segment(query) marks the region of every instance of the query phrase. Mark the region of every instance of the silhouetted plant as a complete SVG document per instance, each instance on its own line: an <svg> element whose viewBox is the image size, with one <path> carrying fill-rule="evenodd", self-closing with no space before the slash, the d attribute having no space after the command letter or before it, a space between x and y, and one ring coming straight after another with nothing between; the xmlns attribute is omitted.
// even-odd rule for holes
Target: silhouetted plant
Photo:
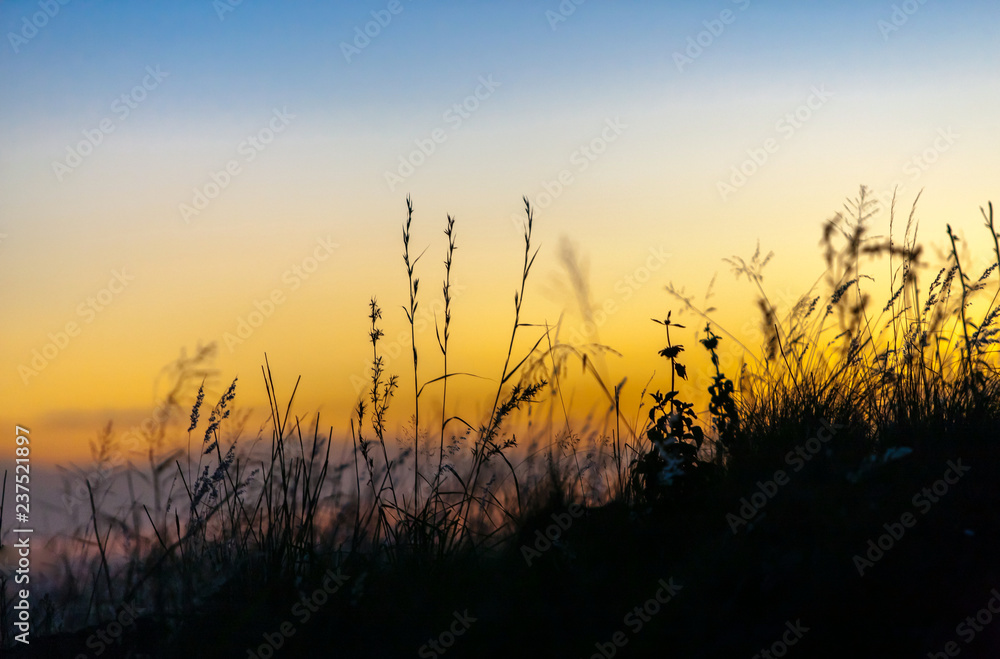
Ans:
<svg viewBox="0 0 1000 659"><path fill-rule="evenodd" d="M717 457L722 458L725 451L736 443L740 427L740 421L735 396L735 388L733 382L721 372L717 349L721 337L713 332L710 324L706 324L705 331L707 337L700 341L709 352L715 373L712 377L712 383L707 390L710 396L709 411L712 418L717 439L718 452Z"/></svg>

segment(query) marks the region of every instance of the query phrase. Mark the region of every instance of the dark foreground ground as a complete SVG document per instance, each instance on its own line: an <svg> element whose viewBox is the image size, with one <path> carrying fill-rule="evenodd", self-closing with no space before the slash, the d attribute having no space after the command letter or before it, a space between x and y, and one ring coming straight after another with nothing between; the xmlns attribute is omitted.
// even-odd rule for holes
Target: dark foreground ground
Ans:
<svg viewBox="0 0 1000 659"><path fill-rule="evenodd" d="M914 452L858 473L859 463L840 460L826 447L808 461L785 460L784 451L758 458L759 469L675 485L656 501L629 507L617 504L587 509L549 504L524 521L517 539L492 553L436 559L413 558L382 566L360 557L299 584L229 583L200 607L169 621L146 615L126 622L120 643L104 649L92 637L107 626L32 641L32 647L7 653L11 657L521 657L1000 657L1000 465L995 424L957 423L908 438L905 430L884 446L910 446Z"/></svg>

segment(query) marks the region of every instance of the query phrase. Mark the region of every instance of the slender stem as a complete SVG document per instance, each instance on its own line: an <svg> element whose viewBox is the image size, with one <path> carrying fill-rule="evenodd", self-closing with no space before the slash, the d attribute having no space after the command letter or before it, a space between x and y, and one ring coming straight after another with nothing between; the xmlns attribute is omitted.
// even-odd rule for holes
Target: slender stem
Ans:
<svg viewBox="0 0 1000 659"><path fill-rule="evenodd" d="M454 251L456 247L454 232L454 217L447 215L447 226L444 233L449 239L445 262L445 278L443 286L444 306L444 321L443 336L439 336L439 342L443 357L443 367L444 371L441 418L441 428L439 450L439 462L435 483L438 483L443 465L443 457L445 436L447 421L446 407L448 384L448 345L450 334L450 324L451 316L450 275Z"/></svg>
<svg viewBox="0 0 1000 659"><path fill-rule="evenodd" d="M419 257L411 262L409 249L411 224L413 211L412 199L408 195L406 199L407 211L407 218L403 230L404 258L409 284L409 307L406 311L411 331L411 339L413 370L413 380L415 396L414 409L414 466L413 507L415 512L419 507L418 493L419 479L419 434L420 430L419 417L419 400L420 390L418 380L418 355L415 340L415 315L418 304L416 299L419 281L414 275L414 267Z"/></svg>
<svg viewBox="0 0 1000 659"><path fill-rule="evenodd" d="M964 365L966 368L966 375L971 377L971 348L968 333L966 311L966 307L968 295L968 288L966 284L966 278L963 272L957 252L956 239L949 224L947 224L947 231L952 247L952 254L956 264L962 292L961 303L961 311L960 318L962 325L965 347L965 356Z"/></svg>
<svg viewBox="0 0 1000 659"><path fill-rule="evenodd" d="M486 453L487 444L491 442L491 438L495 432L499 420L496 413L503 387L510 375L508 371L514 344L520 322L520 313L529 272L534 259L531 253L531 236L533 225L533 213L528 199L523 197L527 219L524 233L525 247L520 293L515 293L515 316L507 353L501 377L486 426L483 430L480 440L481 445L476 451L467 485L464 489L463 501L459 509L459 519L462 519L462 510L471 510L471 502L474 497L475 490Z"/></svg>

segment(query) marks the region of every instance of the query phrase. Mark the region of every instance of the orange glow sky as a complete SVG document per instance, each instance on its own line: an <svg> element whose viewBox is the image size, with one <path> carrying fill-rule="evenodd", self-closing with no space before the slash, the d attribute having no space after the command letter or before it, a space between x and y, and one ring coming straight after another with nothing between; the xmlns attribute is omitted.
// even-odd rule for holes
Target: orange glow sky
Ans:
<svg viewBox="0 0 1000 659"><path fill-rule="evenodd" d="M123 7L83 0L63 6L29 39L22 34L39 5L16 1L1 4L0 91L0 277L4 292L0 389L3 423L27 425L39 438L36 460L84 460L88 441L108 419L127 426L147 416L158 395L156 374L182 351L213 341L220 346L209 400L239 375L238 404L267 409L260 369L265 351L285 396L300 374L299 413L321 410L337 433L343 433L369 358L367 303L375 295L383 308L386 344L403 354L387 366L401 377L400 411L411 393L405 318L406 284L400 237L407 193L415 205L413 240L424 308L440 298L446 213L458 218L451 368L494 379L455 387L455 405L479 405L502 368L521 266L523 194L535 203L535 239L541 250L526 295L524 322L555 323L563 312L567 334L582 323L558 256L564 236L586 262L593 304L614 307L594 338L622 353L602 365L611 384L628 376L631 402L654 370L663 378L662 328L649 321L681 306L664 291L670 281L700 299L715 272L717 320L736 335L756 314L751 286L735 280L721 258L774 250L764 281L775 299L793 302L824 270L817 245L822 224L865 184L882 197L899 184L903 218L918 190L921 242L944 246L946 222L968 238L976 271L990 256L979 207L998 195L1000 7L991 2L915 3L913 13L894 15L894 3L586 3L562 17L558 2L403 3L366 46L345 56L343 46L391 3L244 3L220 15L210 2L172 2ZM223 338L277 289L281 302L244 343L228 346ZM432 327L418 337L424 381L441 373ZM80 328L35 375L24 376L35 355L65 332L69 322ZM688 316L677 340L697 354L693 331L705 325ZM194 215L197 193L212 192L213 179L223 188ZM741 165L753 172L742 183L732 175ZM582 410L598 396L581 388ZM406 177L400 159L418 163ZM889 230L883 214L875 229Z"/></svg>

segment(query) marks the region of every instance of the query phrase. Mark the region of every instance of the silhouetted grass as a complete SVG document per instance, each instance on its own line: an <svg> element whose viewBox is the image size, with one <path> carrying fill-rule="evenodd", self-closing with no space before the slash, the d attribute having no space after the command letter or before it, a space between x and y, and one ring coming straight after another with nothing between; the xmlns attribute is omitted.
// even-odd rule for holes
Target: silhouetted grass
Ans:
<svg viewBox="0 0 1000 659"><path fill-rule="evenodd" d="M43 608L35 643L67 654L86 652L85 639L129 602L142 613L112 656L252 656L283 621L293 621L294 635L283 636L274 656L431 656L426 648L464 611L476 619L448 645L447 656L600 656L620 631L629 656L750 657L781 638L786 621L800 620L811 630L788 651L804 656L925 656L956 640L965 656L997 656L1000 626L984 628L971 646L955 635L956 624L985 605L1000 582L998 508L1000 501L1000 381L997 358L1000 245L991 206L982 210L995 261L979 275L969 272L950 226L948 261L926 285L913 203L900 245L893 239L894 205L888 238L869 238L874 204L865 188L824 226L822 248L827 273L786 313L773 306L762 279L770 254L727 260L757 291L763 341L748 348L740 371L726 374L718 354L735 337L671 287L684 312L699 316L698 342L711 363L706 412L681 398L677 381L689 376L678 315L661 316L669 378L644 392L634 417L619 407L624 383L608 386L589 356L601 347L560 343L557 327L526 323L521 309L535 255L532 210L525 199L524 254L509 343L488 414L478 422L450 408L447 388L454 378L488 377L449 370L452 265L457 245L454 217L447 217L442 323L435 328L444 372L421 382L414 322L421 294L409 237L414 208L408 198L403 236L415 399L412 446L393 439L388 429L398 375L386 373L380 351L382 309L373 297L369 309L372 367L368 390L352 411L350 447L337 459L332 432L291 414L298 383L285 397L277 391L267 360L262 372L270 403L270 419L249 448L240 438L245 417L226 435L237 381L224 392L205 420L203 383L189 415L186 469L177 454L163 453L164 423L151 433L148 474L128 469L112 475L113 482L140 476L155 494L152 510L136 500L119 514L106 513L91 490L88 518L67 550L64 586ZM570 359L578 359L612 406L605 433L593 426L573 431L560 384ZM519 447L514 412L541 403L562 411L567 422L561 431L554 422ZM635 630L624 617L671 579L683 587ZM857 559L907 511L917 519L871 566ZM432 433L420 426L421 399L428 386L441 390L441 423ZM295 604L337 573L342 583L303 621ZM886 302L872 306L869 260L888 264ZM957 462L970 467L941 494L917 499ZM10 620L10 583L0 580L0 619ZM532 347L519 355L514 347L525 332Z"/></svg>

